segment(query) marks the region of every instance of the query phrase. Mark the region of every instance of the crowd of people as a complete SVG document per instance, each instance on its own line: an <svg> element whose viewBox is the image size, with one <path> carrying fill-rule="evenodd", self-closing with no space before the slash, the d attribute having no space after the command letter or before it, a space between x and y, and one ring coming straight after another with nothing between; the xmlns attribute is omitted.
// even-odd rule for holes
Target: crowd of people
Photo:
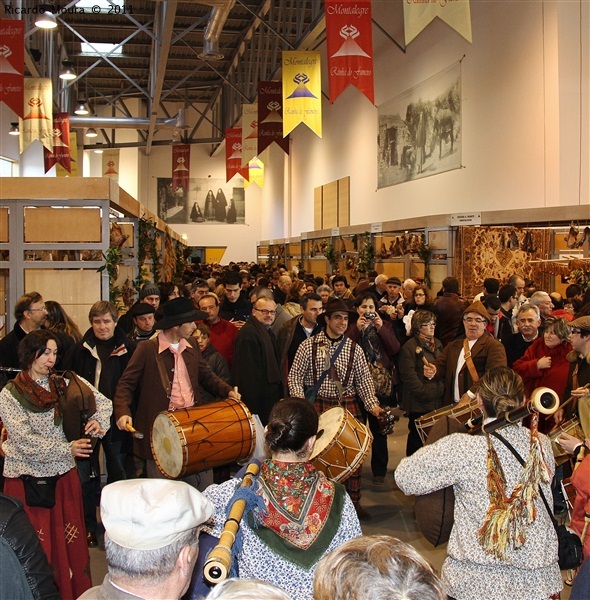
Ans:
<svg viewBox="0 0 590 600"><path fill-rule="evenodd" d="M243 264L190 266L182 281L143 284L137 301L122 315L113 303L98 300L89 310L89 327L84 334L59 304L29 291L14 306L15 326L0 342L0 418L8 437L2 442L4 494L23 509L39 537L36 551L46 563L37 587L49 589L47 568L53 573L55 587L62 598L91 598L172 597L201 598L207 591L195 575L200 531L217 538L223 529L228 507L238 497L247 499L236 555L236 577L211 592L211 598L246 597L252 588L260 598L375 598L372 589L389 598L556 598L561 588L555 531L540 496L550 497L556 514L566 508L559 482L570 474L555 465L547 432L577 417L585 437L590 437L590 293L571 283L562 296L541 290L517 274L505 282L486 278L483 291L470 301L461 296L457 278L447 277L435 298L421 282L371 272L351 287L345 275L327 277ZM394 471L397 484L404 493L418 495L452 486L455 493L455 518L441 580L412 548L388 536L363 536L359 522L373 518L362 502L360 469L340 484L330 480L309 461L316 440L325 435L318 416L340 406L373 432L370 464L374 485L384 485L388 467L387 418L393 409L408 418L407 456ZM242 402L262 425L267 452L251 490L238 493L244 474L236 464L204 469L169 482L150 445L150 431L159 412L185 409L225 399ZM453 435L423 447L422 417L445 406L477 406L488 421L519 405L539 386L549 387L568 404L554 415L503 428L503 436L527 461L523 469L497 437ZM97 505L99 497L109 572L101 587L91 588L88 549L98 546ZM564 434L563 447L575 456L585 442ZM580 488L590 488L590 462L575 476ZM101 447L108 483L101 491Z"/></svg>

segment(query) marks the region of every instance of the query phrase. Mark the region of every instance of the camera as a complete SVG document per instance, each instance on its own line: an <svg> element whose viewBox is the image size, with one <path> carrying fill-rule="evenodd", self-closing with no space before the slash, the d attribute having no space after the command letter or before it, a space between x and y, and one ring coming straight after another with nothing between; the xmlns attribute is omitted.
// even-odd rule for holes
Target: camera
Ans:
<svg viewBox="0 0 590 600"><path fill-rule="evenodd" d="M372 312L366 312L364 315L365 319L371 320L375 319L376 315L376 313Z"/></svg>

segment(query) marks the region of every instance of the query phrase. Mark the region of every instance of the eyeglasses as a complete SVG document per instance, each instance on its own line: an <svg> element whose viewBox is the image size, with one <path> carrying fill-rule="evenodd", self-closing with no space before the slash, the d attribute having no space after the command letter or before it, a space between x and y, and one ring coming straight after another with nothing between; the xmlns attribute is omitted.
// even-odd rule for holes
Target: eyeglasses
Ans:
<svg viewBox="0 0 590 600"><path fill-rule="evenodd" d="M466 323L474 323L481 324L486 322L486 319L480 318L476 318L466 317L462 320Z"/></svg>
<svg viewBox="0 0 590 600"><path fill-rule="evenodd" d="M28 311L31 312L47 312L47 310L45 306L44 306L40 308L29 308Z"/></svg>
<svg viewBox="0 0 590 600"><path fill-rule="evenodd" d="M423 293L416 293L415 292L414 297L425 297L425 294Z"/></svg>
<svg viewBox="0 0 590 600"><path fill-rule="evenodd" d="M435 326L435 322L429 322L422 324L421 327L424 327Z"/></svg>
<svg viewBox="0 0 590 600"><path fill-rule="evenodd" d="M253 308L253 310L255 310L261 313L266 316L272 316L276 315L276 310L263 309Z"/></svg>

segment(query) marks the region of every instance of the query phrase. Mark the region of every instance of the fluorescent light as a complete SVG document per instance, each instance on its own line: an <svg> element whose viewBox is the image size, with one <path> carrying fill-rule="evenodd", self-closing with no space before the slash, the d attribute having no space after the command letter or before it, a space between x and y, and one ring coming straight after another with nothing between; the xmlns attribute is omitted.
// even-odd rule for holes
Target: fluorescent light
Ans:
<svg viewBox="0 0 590 600"><path fill-rule="evenodd" d="M109 54L112 57L116 57L123 54L123 46L119 46L119 44L111 43L93 42L89 43L81 42L81 53L84 55L100 56Z"/></svg>

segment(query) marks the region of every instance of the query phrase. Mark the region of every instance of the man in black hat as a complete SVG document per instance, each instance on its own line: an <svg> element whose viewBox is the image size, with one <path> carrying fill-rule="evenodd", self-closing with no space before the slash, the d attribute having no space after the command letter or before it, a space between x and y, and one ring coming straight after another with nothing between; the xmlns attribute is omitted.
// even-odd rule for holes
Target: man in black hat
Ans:
<svg viewBox="0 0 590 600"><path fill-rule="evenodd" d="M160 304L160 291L158 285L151 282L144 283L139 293L139 299L131 308L128 312L121 316L118 322L118 324L128 336L132 332L134 325L133 319L130 313L135 307L141 304L147 304L152 306L156 314L156 321L160 315L158 311Z"/></svg>
<svg viewBox="0 0 590 600"><path fill-rule="evenodd" d="M349 322L351 311L342 299L332 299L327 302L325 314L325 330L303 341L297 351L288 376L289 394L295 397L307 397L314 402L316 410L320 414L340 404L363 423L362 404L366 411L379 418L384 412L376 396L372 377L362 348L345 335ZM372 516L360 506L361 488L361 476L360 469L346 480L345 485L355 507L360 520L369 520Z"/></svg>
<svg viewBox="0 0 590 600"><path fill-rule="evenodd" d="M145 303L137 303L127 312L133 319L134 326L133 330L128 337L137 343L150 339L155 334L155 309L151 304Z"/></svg>
<svg viewBox="0 0 590 600"><path fill-rule="evenodd" d="M146 435L141 439L134 438L134 454L146 462L146 472L148 477L164 478L155 462L150 447L150 433L155 418L159 412L192 407L201 403L199 384L216 397L240 399L240 395L213 373L202 358L196 339L191 337L196 327L194 321L206 319L208 314L195 309L190 298L177 298L165 303L163 307L163 317L157 324L160 333L155 337L139 345L133 357L118 383L113 401L116 426L123 431L130 425ZM184 478L186 482L202 490L212 482L211 471L206 471ZM138 388L139 394L135 416L132 418L131 405Z"/></svg>

